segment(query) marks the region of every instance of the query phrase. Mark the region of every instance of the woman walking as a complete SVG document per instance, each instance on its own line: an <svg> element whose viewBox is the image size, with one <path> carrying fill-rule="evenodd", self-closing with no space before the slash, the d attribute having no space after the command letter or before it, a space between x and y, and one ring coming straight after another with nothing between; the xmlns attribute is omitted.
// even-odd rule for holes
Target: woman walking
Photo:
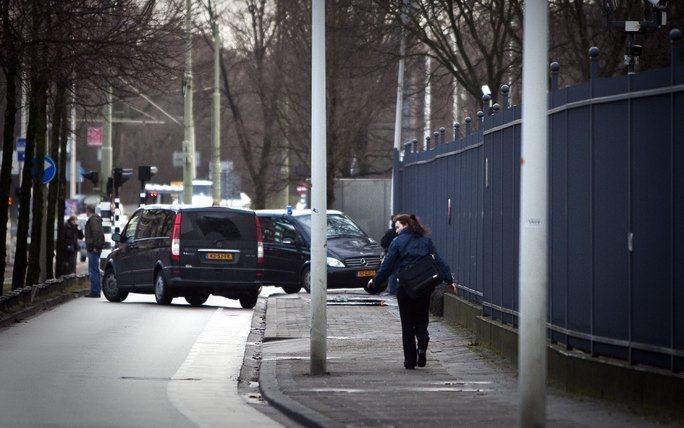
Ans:
<svg viewBox="0 0 684 428"><path fill-rule="evenodd" d="M63 253L63 263L62 274L71 274L76 272L76 258L80 248L79 240L83 238L83 232L78 228L77 217L72 214L65 223L64 228L64 241L62 245Z"/></svg>
<svg viewBox="0 0 684 428"><path fill-rule="evenodd" d="M419 219L413 214L399 214L394 217L394 226L398 235L391 243L376 276L368 282L368 288L374 283L380 284L387 280L390 275L395 275L401 270L408 267L422 257L432 254L445 282L453 287L453 279L448 265L441 259L431 239L426 236L429 232L426 226L420 223ZM429 339L428 327L429 317L430 291L415 298L411 298L399 282L397 290L397 299L399 307L402 330L402 337L404 356L404 368L413 369L417 366L423 368L426 364L426 355Z"/></svg>

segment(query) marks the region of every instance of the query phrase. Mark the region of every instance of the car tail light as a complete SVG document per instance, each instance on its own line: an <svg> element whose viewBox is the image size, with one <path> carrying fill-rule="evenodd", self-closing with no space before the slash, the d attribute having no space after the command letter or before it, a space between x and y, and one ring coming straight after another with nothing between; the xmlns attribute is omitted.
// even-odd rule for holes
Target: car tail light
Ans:
<svg viewBox="0 0 684 428"><path fill-rule="evenodd" d="M264 260L264 253L263 238L261 226L258 216L255 215L256 226L257 242L257 264L263 264Z"/></svg>
<svg viewBox="0 0 684 428"><path fill-rule="evenodd" d="M171 238L171 260L175 262L179 262L180 258L180 233L182 216L181 212L178 212L175 218L172 231Z"/></svg>

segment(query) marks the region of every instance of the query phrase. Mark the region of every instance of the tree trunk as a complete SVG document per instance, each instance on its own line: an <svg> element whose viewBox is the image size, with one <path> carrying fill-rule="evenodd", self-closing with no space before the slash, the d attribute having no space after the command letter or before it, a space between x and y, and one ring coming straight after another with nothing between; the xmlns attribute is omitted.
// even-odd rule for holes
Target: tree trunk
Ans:
<svg viewBox="0 0 684 428"><path fill-rule="evenodd" d="M36 96L37 100L35 113L37 116L35 123L35 156L36 160L34 164L35 173L33 177L32 221L31 228L31 244L29 249L28 266L26 280L27 286L39 283L40 268L41 234L42 234L44 210L45 206L44 199L44 190L45 186L42 182L44 167L44 158L46 154L46 126L47 92L48 86L46 82L48 76L42 75L39 82Z"/></svg>
<svg viewBox="0 0 684 428"><path fill-rule="evenodd" d="M9 200L11 188L11 178L12 156L14 148L14 133L16 121L17 105L17 89L16 85L18 73L17 63L14 59L15 54L12 50L8 56L7 66L4 71L6 83L6 102L3 135L3 156L2 165L0 171L0 199L3 203L0 204L0 274L3 279L6 267L7 248L6 246L7 226L9 215L9 204L4 202ZM10 27L9 22L9 2L3 2L2 10L3 30L5 37L9 38L9 31ZM11 46L11 40L4 40L6 46ZM3 293L3 288L0 284L0 297Z"/></svg>
<svg viewBox="0 0 684 428"><path fill-rule="evenodd" d="M7 89L6 94L6 103L3 136L3 157L0 175L0 201L4 201L0 206L0 274L4 278L6 266L7 248L6 235L7 237L7 227L9 216L9 204L4 202L9 200L10 195L11 181L12 156L14 148L14 139L15 119L17 111L16 79L17 75L17 70L15 64L10 64L5 72ZM0 295L3 295L3 287L0 285Z"/></svg>
<svg viewBox="0 0 684 428"><path fill-rule="evenodd" d="M31 79L31 83L29 99L29 117L27 129L25 152L25 161L22 173L22 181L19 198L19 214L18 219L15 258L12 281L12 290L24 287L25 282L25 277L28 261L27 256L31 207L32 172L36 134L36 124L37 116L36 111L38 102L36 94L39 90L38 78L34 75Z"/></svg>
<svg viewBox="0 0 684 428"><path fill-rule="evenodd" d="M67 109L66 100L65 98L64 107L61 112L62 116L60 120L61 125L59 142L60 148L58 166L58 191L56 213L65 213L65 204L67 184L66 179L67 147L68 143L69 125L67 118L68 114ZM63 270L64 264L64 253L58 249L56 260L57 265L56 269L58 276L65 273ZM57 243L64 242L64 222L60 221L57 224Z"/></svg>
<svg viewBox="0 0 684 428"><path fill-rule="evenodd" d="M54 241L55 220L62 222L63 213L56 212L56 208L58 195L59 179L53 179L50 183L47 198L46 221L45 225L46 243L45 257L46 277L48 279L54 278L53 272L59 269L53 269L53 264L55 252L55 239ZM57 90L53 107L51 139L50 146L50 155L53 160L57 161L59 156L59 149L60 143L59 139L62 125L61 121L63 117L62 110L66 109L65 96L66 88L63 82L57 84ZM61 249L58 244L57 249Z"/></svg>

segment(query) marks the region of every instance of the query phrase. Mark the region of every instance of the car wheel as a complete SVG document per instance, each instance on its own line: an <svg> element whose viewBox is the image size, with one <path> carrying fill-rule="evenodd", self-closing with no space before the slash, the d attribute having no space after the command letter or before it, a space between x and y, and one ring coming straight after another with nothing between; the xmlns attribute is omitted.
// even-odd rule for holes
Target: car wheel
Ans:
<svg viewBox="0 0 684 428"><path fill-rule="evenodd" d="M310 269L311 268L307 267L303 270L302 275L302 285L305 290L307 293L311 293L311 278Z"/></svg>
<svg viewBox="0 0 684 428"><path fill-rule="evenodd" d="M283 286L282 288L285 292L289 294L293 294L298 293L301 289L303 287L299 286Z"/></svg>
<svg viewBox="0 0 684 428"><path fill-rule="evenodd" d="M167 285L163 275L161 271L159 271L156 276L155 281L155 285L154 289L156 302L162 305L168 305L172 302L172 297L170 293Z"/></svg>
<svg viewBox="0 0 684 428"><path fill-rule="evenodd" d="M255 307L258 299L258 294L252 294L252 295L240 297L239 301L242 307L246 309L250 309Z"/></svg>
<svg viewBox="0 0 684 428"><path fill-rule="evenodd" d="M188 294L185 296L185 300L192 306L200 306L206 302L209 296L209 294L204 292L193 292L195 293Z"/></svg>
<svg viewBox="0 0 684 428"><path fill-rule="evenodd" d="M117 279L112 269L108 269L105 273L102 283L102 289L104 296L108 301L113 302L119 302L123 301L127 297L129 293L121 290L118 286Z"/></svg>

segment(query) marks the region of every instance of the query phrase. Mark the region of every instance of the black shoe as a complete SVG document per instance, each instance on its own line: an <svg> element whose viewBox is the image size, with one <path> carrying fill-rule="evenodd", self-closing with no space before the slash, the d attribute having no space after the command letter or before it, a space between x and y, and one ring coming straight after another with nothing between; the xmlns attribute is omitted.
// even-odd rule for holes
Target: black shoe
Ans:
<svg viewBox="0 0 684 428"><path fill-rule="evenodd" d="M412 370L416 369L415 368L415 365L407 364L405 361L404 365L405 369Z"/></svg>
<svg viewBox="0 0 684 428"><path fill-rule="evenodd" d="M426 365L426 350L417 349L417 364L415 364L419 367L425 367Z"/></svg>
<svg viewBox="0 0 684 428"><path fill-rule="evenodd" d="M87 294L83 297L94 298L99 298L101 297L100 294L90 293L88 294Z"/></svg>

